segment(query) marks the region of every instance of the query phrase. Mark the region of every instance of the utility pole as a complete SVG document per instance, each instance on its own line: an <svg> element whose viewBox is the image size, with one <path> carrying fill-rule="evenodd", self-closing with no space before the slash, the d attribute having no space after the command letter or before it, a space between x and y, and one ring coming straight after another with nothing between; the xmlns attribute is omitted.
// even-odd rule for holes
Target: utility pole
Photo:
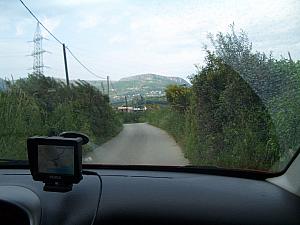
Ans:
<svg viewBox="0 0 300 225"><path fill-rule="evenodd" d="M67 61L66 54L65 45L63 42L63 54L64 58L65 72L67 85L69 88L69 79L68 72Z"/></svg>
<svg viewBox="0 0 300 225"><path fill-rule="evenodd" d="M128 112L128 107L127 96L125 96L125 100L126 112Z"/></svg>
<svg viewBox="0 0 300 225"><path fill-rule="evenodd" d="M107 94L109 98L109 76L107 76Z"/></svg>
<svg viewBox="0 0 300 225"><path fill-rule="evenodd" d="M104 94L105 91L103 82L101 80L102 93Z"/></svg>
<svg viewBox="0 0 300 225"><path fill-rule="evenodd" d="M290 52L288 50L288 54L290 62L292 62L292 60Z"/></svg>

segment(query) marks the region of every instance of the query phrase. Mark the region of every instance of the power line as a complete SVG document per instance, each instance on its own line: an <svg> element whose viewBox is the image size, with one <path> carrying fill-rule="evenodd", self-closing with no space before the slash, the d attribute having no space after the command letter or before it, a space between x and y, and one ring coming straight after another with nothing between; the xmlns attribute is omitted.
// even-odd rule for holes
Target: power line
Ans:
<svg viewBox="0 0 300 225"><path fill-rule="evenodd" d="M60 44L63 46L65 44L61 41L45 27L35 15L25 4L22 0L19 0L21 3L27 10L35 19L53 38ZM85 69L91 74L98 78L103 79L107 79L104 77L100 76L93 72L78 59L68 47L66 47L66 48L74 59Z"/></svg>
<svg viewBox="0 0 300 225"><path fill-rule="evenodd" d="M22 4L28 11L36 20L52 37L59 43L62 45L64 44L53 34L46 28L34 14L25 4L22 0L19 0Z"/></svg>
<svg viewBox="0 0 300 225"><path fill-rule="evenodd" d="M107 78L98 75L93 72L84 65L73 53L67 46L66 48L75 60L83 67L91 74L98 78L102 79L106 79Z"/></svg>

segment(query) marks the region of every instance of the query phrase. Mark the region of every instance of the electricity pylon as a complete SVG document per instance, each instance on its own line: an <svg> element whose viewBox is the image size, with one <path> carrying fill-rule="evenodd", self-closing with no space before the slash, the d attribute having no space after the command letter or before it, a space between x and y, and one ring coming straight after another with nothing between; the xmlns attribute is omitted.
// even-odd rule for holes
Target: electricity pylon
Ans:
<svg viewBox="0 0 300 225"><path fill-rule="evenodd" d="M32 54L30 55L34 57L33 64L33 74L39 75L43 75L44 73L43 69L45 67L43 63L43 53L47 52L43 49L42 42L43 38L44 39L42 36L39 24L38 22L37 25L33 40L34 46L34 50Z"/></svg>

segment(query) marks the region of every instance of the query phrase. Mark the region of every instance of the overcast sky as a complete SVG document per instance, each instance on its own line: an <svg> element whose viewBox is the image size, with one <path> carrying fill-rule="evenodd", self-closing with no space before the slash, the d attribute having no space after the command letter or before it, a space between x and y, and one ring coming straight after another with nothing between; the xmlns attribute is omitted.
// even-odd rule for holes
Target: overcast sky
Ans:
<svg viewBox="0 0 300 225"><path fill-rule="evenodd" d="M228 25L234 22L237 29L242 29L247 32L255 50L267 52L272 51L274 56L278 58L282 55L286 57L289 50L293 59L300 59L300 0L231 0L227 1L217 0L179 1L171 0L60 0L42 1L38 0L22 0L41 19L42 23L73 51L82 62L93 71L101 76L109 75L113 81L122 77L144 73L153 73L170 76L178 76L185 78L195 72L194 64L203 64L204 53L203 46L208 43L207 33L228 32ZM25 77L33 63L33 58L29 56L33 50L33 44L27 41L32 40L36 26L36 22L18 0L0 0L0 61L0 77ZM44 64L51 68L45 69L46 75L64 78L64 69L61 46L43 30L43 35L50 40L44 40L43 44L45 49L51 53L44 53ZM68 55L70 79L84 79L89 80L97 78L87 72Z"/></svg>

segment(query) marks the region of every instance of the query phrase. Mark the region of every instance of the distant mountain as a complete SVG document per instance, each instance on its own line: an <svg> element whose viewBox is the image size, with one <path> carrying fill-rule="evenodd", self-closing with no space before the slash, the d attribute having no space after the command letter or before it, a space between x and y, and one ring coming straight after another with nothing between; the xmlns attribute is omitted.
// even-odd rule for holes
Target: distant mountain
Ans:
<svg viewBox="0 0 300 225"><path fill-rule="evenodd" d="M149 82L162 83L171 84L175 83L181 85L179 84L184 84L189 85L189 83L185 80L181 78L177 77L171 77L154 74L139 74L141 75L136 75L123 78L118 81L140 81Z"/></svg>
<svg viewBox="0 0 300 225"><path fill-rule="evenodd" d="M129 100L136 96L151 97L160 97L165 95L164 91L166 87L171 84L183 85L190 86L190 84L185 80L181 78L177 77L171 77L154 74L139 74L141 75L136 75L123 78L118 81L111 81L112 84L110 89L110 95L113 101L123 101L126 95ZM88 81L91 84L102 90L101 82L103 84L105 91L107 90L106 81Z"/></svg>

